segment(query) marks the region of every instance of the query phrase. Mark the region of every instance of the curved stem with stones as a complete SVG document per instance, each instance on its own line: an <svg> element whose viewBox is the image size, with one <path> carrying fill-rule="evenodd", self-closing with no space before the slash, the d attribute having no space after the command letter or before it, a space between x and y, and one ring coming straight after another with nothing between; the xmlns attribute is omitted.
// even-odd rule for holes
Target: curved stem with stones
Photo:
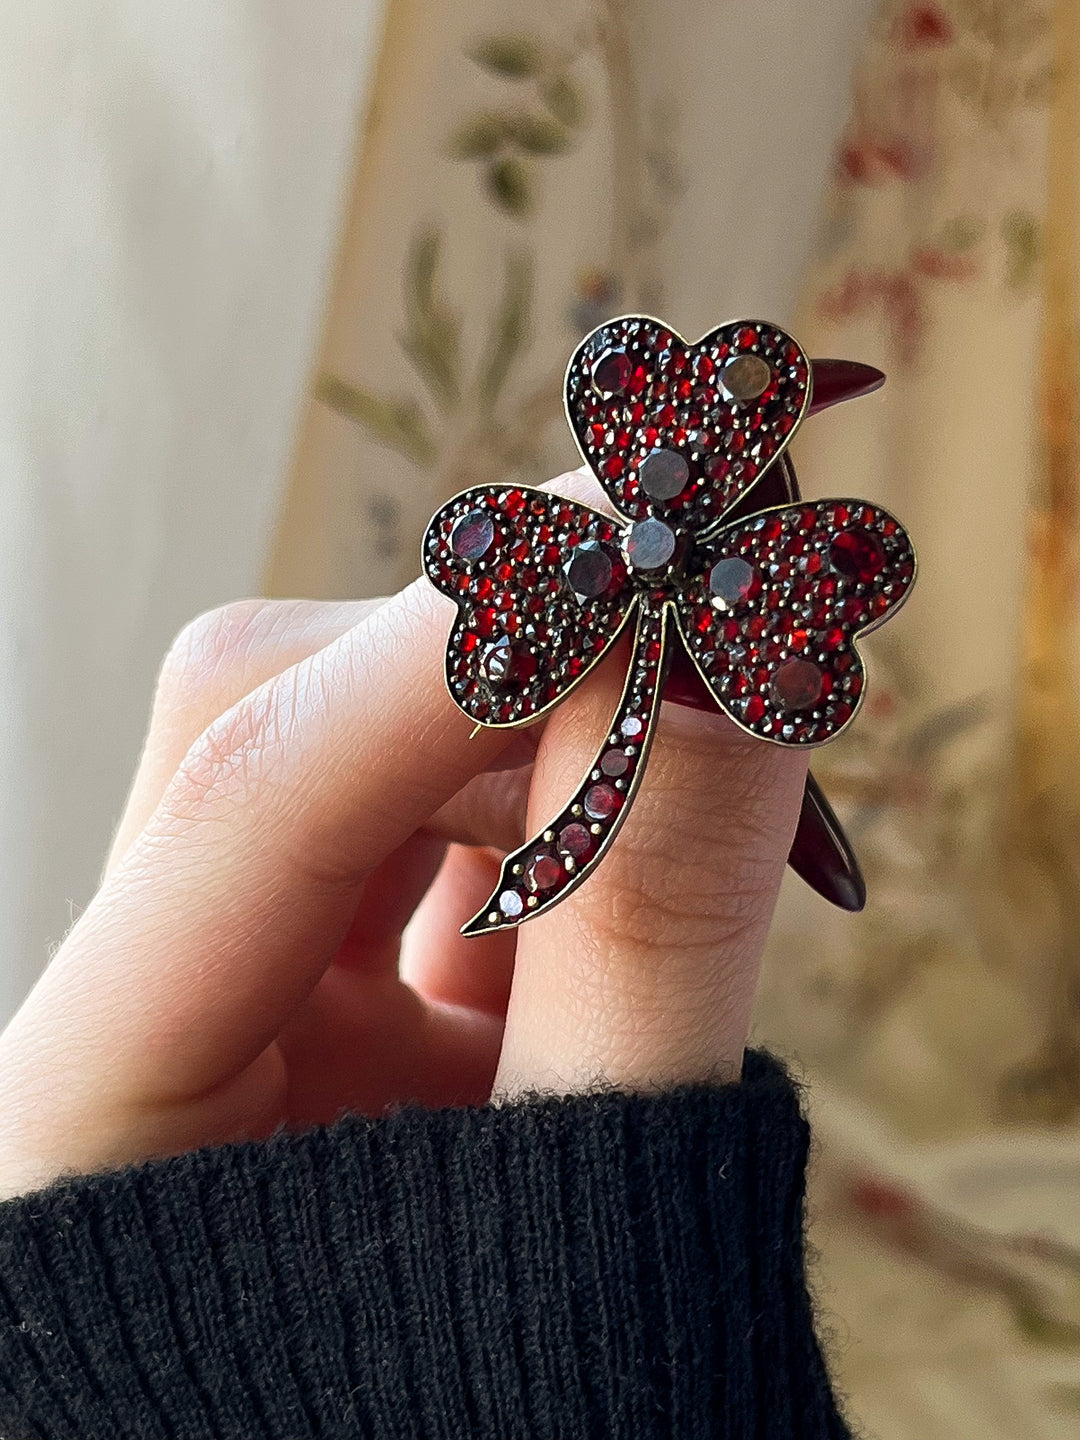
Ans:
<svg viewBox="0 0 1080 1440"><path fill-rule="evenodd" d="M668 603L652 609L643 599L624 690L609 731L583 781L563 809L539 833L504 859L497 888L481 910L461 929L468 936L512 928L553 907L592 873L613 841L637 793L653 737L673 641L674 612Z"/></svg>

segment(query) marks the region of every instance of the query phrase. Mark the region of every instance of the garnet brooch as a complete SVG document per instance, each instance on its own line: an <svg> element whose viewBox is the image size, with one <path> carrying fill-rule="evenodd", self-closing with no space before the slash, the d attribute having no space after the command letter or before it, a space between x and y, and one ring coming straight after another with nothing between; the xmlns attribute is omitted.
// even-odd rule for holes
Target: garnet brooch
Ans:
<svg viewBox="0 0 1080 1440"><path fill-rule="evenodd" d="M771 743L812 748L847 728L862 702L864 671L855 640L880 624L906 599L915 578L916 558L906 531L881 507L849 498L803 502L785 448L806 413L881 384L881 373L845 362L810 361L788 333L763 321L739 321L716 328L693 346L657 320L633 315L605 322L583 340L570 359L565 381L565 408L577 445L620 518L614 519L552 493L514 485L473 487L450 500L433 516L422 546L427 577L459 607L446 653L446 682L455 704L478 725L505 729L531 724L568 696L634 618L634 647L619 708L586 778L558 816L503 863L498 890L462 932L473 935L516 925L554 905L590 874L610 845L640 785L673 653L683 647L712 701L746 732ZM840 847L861 886L857 865L827 804L811 781L800 828L804 841ZM801 866L791 863L815 883L813 857Z"/></svg>

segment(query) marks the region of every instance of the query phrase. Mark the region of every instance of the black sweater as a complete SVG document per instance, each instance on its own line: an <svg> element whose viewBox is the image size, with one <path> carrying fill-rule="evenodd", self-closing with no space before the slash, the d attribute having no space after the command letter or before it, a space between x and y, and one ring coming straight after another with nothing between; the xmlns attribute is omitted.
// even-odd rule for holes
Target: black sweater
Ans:
<svg viewBox="0 0 1080 1440"><path fill-rule="evenodd" d="M306 1133L214 1148L98 1176L64 1179L35 1194L0 1204L0 1435L5 1440L345 1440L782 1440L845 1437L816 1340L804 1273L803 1198L808 1136L793 1084L773 1060L751 1052L741 1085L684 1087L646 1098L615 1091L437 1111L409 1107L375 1121L353 1116Z"/></svg>

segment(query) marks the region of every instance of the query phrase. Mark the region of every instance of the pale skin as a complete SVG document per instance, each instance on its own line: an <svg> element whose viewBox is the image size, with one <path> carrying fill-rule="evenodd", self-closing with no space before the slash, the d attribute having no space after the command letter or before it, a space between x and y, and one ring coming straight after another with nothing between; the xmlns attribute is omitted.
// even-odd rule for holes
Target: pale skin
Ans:
<svg viewBox="0 0 1080 1440"><path fill-rule="evenodd" d="M738 1079L768 926L797 819L806 771L805 757L745 736L720 714L665 704L641 793L612 849L593 877L552 911L513 931L464 940L457 929L491 893L500 857L557 812L589 765L619 700L627 649L619 645L545 724L527 732L473 731L445 692L441 661L454 607L420 580L391 598L363 602L241 601L198 618L179 635L163 664L146 742L98 891L0 1038L0 1199L28 1193L63 1175L93 1173L149 1158L331 1122L346 1110L378 1115L390 1105L506 1102L527 1092L569 1093L603 1084L641 1091ZM551 487L597 505L598 494L575 473Z"/></svg>

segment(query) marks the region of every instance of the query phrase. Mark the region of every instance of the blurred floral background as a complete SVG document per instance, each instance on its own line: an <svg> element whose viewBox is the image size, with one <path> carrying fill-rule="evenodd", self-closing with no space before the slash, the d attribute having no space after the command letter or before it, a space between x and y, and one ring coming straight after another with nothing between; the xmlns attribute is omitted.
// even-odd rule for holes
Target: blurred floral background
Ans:
<svg viewBox="0 0 1080 1440"><path fill-rule="evenodd" d="M562 0L543 8L509 0L388 0L385 8L342 2L315 48L298 8L294 40L325 113L289 111L285 124L309 128L307 150L275 140L314 220L303 242L275 259L293 320L269 314L225 358L246 363L285 329L292 358L266 377L261 406L233 409L238 431L273 435L247 549L191 571L202 584L149 605L141 658L194 610L246 588L324 596L379 594L416 574L420 531L437 502L465 485L516 475L534 483L578 464L561 411L562 369L579 336L612 313L660 314L690 338L740 313L788 324L811 354L861 359L889 372L883 392L807 423L794 448L804 493L856 489L896 510L920 546L921 582L902 620L871 642L871 691L858 728L821 754L814 769L848 825L866 872L871 900L861 917L838 915L787 876L756 1021L759 1038L793 1059L809 1080L818 1145L811 1202L822 1317L838 1382L860 1427L884 1440L1055 1440L1080 1433L1080 1137L1080 140L1080 0L834 0L828 7L732 0ZM232 494L254 453L228 441L199 485ZM128 769L151 673L140 657L115 772ZM259 390L251 371L219 376L215 398ZM102 827L123 793L111 778L89 814ZM170 569L193 527L189 517L155 562ZM241 225L222 263L248 254ZM300 203L280 198L283 236ZM153 596L153 558L134 589Z"/></svg>

